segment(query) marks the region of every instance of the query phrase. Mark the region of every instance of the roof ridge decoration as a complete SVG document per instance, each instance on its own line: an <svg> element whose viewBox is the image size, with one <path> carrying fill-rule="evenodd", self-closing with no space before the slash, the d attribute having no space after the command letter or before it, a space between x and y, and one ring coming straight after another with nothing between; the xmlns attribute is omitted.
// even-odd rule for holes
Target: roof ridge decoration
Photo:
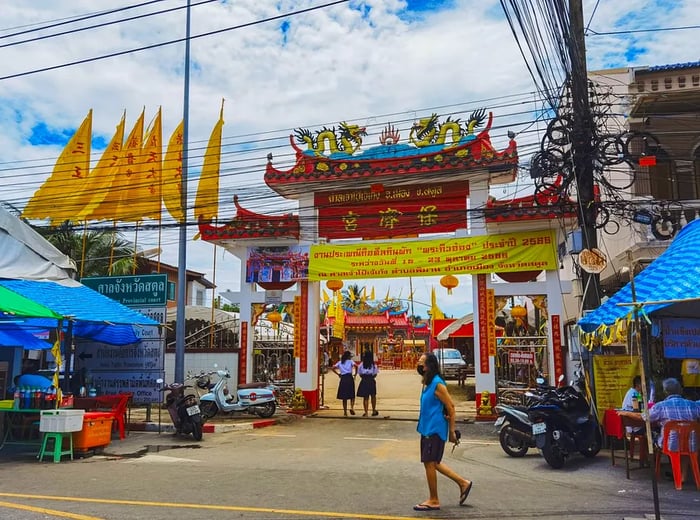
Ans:
<svg viewBox="0 0 700 520"><path fill-rule="evenodd" d="M242 207L238 200L238 196L234 195L233 201L236 208L236 216L229 222L219 226L203 221L199 221L199 228L202 239L206 241L233 239L258 239L281 238L299 239L300 231L299 216L289 213L279 216L267 215L254 212Z"/></svg>
<svg viewBox="0 0 700 520"><path fill-rule="evenodd" d="M400 143L400 132L389 122L379 136L379 144L360 151L367 128L341 122L338 129L325 127L314 134L310 130L301 128L289 136L290 144L297 154L295 164L288 170L277 170L272 163L272 154L268 155L265 182L282 196L293 197L298 195L302 182L308 192L308 183L364 179L380 180L391 176L412 180L425 173L464 172L468 170L484 170L509 177L505 182L514 180L518 161L517 146L512 137L507 148L500 152L493 148L489 134L493 119L493 113L480 109L473 112L465 122L449 117L441 123L437 114L417 120L412 126L406 143ZM487 126L476 135L475 130L485 122Z"/></svg>

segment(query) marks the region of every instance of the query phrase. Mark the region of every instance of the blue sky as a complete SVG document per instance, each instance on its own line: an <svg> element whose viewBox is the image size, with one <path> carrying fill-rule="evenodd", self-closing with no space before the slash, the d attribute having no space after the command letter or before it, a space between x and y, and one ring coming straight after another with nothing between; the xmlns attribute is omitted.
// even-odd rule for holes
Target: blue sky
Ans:
<svg viewBox="0 0 700 520"><path fill-rule="evenodd" d="M404 139L411 121L434 112L463 114L482 106L495 112L494 143L505 144L507 129L524 129L525 119L506 107L506 98L518 103L532 98L533 85L497 0L402 1L398 0L354 0L347 4L192 40L191 55L194 70L190 86L190 143L196 151L205 145L225 97L224 147L226 175L221 177L220 220L233 217L232 195L237 193L244 207L261 212L294 212L296 203L273 196L262 180L266 153L273 153L276 164L285 164L291 153L287 136L298 126L315 130L345 121L378 126L390 121L403 127ZM0 198L21 208L50 173L52 161L92 107L94 162L126 109L128 127L145 106L147 123L161 106L164 113L164 135L168 137L183 116L183 46L179 44L0 81ZM185 29L183 10L49 39L50 30L5 39L20 27L25 31L41 23L98 11L93 0L6 2L0 27L1 77L181 38ZM600 33L700 24L700 1L627 0L623 2L599 1L586 42L589 70L696 61L698 31L664 31L618 35ZM243 1L213 2L192 9L192 35L215 31L321 4L321 0L280 0L276 2ZM177 263L177 234L143 233L139 235L139 246L148 249L162 243L164 263ZM216 281L222 290L238 288L239 264L230 254L218 251ZM188 267L213 277L212 247L199 241L188 242ZM456 298L439 292L440 304L448 314L461 315L472 310L466 277ZM417 300L430 302L430 289L438 280L414 280ZM192 154L190 193L194 196L202 152ZM496 197L527 194L530 187L522 183L513 188L494 190ZM129 15L184 5L179 0L166 0L155 7L129 11ZM388 285L408 295L408 281L376 282L377 290ZM102 0L99 11L132 5L128 0ZM589 22L596 0L584 0L584 19ZM41 35L37 41L8 47L9 43ZM528 118L542 106L524 106ZM518 140L521 150L529 149L524 133Z"/></svg>

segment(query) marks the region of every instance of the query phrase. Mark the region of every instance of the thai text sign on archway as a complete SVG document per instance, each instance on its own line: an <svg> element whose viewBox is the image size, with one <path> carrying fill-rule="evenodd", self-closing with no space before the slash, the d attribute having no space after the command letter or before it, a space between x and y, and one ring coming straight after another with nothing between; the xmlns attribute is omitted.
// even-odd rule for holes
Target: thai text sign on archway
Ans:
<svg viewBox="0 0 700 520"><path fill-rule="evenodd" d="M337 245L325 244L311 246L309 266L309 281L317 281L336 278L346 279L385 278L415 276L430 276L450 274L484 274L494 272L513 272L533 270L550 270L558 268L555 235L553 229L497 235L433 240L423 240L366 244Z"/></svg>

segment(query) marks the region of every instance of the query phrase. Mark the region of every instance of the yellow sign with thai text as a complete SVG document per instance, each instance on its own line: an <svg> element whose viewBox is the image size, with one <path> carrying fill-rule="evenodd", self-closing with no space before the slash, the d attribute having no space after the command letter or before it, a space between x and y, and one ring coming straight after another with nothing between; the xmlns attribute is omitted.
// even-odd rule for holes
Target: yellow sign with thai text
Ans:
<svg viewBox="0 0 700 520"><path fill-rule="evenodd" d="M486 236L415 241L341 245L323 244L311 246L309 264L309 280L383 278L414 276L437 276L449 274L483 274L495 272L511 272L558 269L555 233L553 229Z"/></svg>
<svg viewBox="0 0 700 520"><path fill-rule="evenodd" d="M603 417L606 409L613 408L621 408L624 397L628 389L632 387L633 378L640 373L639 357L627 355L595 355L593 359L595 398L599 417Z"/></svg>

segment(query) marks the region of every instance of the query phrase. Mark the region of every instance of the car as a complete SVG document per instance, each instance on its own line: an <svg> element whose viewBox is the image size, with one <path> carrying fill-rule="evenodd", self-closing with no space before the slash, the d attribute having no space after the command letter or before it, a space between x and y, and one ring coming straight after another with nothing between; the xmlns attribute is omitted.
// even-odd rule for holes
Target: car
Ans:
<svg viewBox="0 0 700 520"><path fill-rule="evenodd" d="M459 350L452 348L438 348L433 351L439 361L442 374L445 379L450 379L461 380L466 374L467 364Z"/></svg>

